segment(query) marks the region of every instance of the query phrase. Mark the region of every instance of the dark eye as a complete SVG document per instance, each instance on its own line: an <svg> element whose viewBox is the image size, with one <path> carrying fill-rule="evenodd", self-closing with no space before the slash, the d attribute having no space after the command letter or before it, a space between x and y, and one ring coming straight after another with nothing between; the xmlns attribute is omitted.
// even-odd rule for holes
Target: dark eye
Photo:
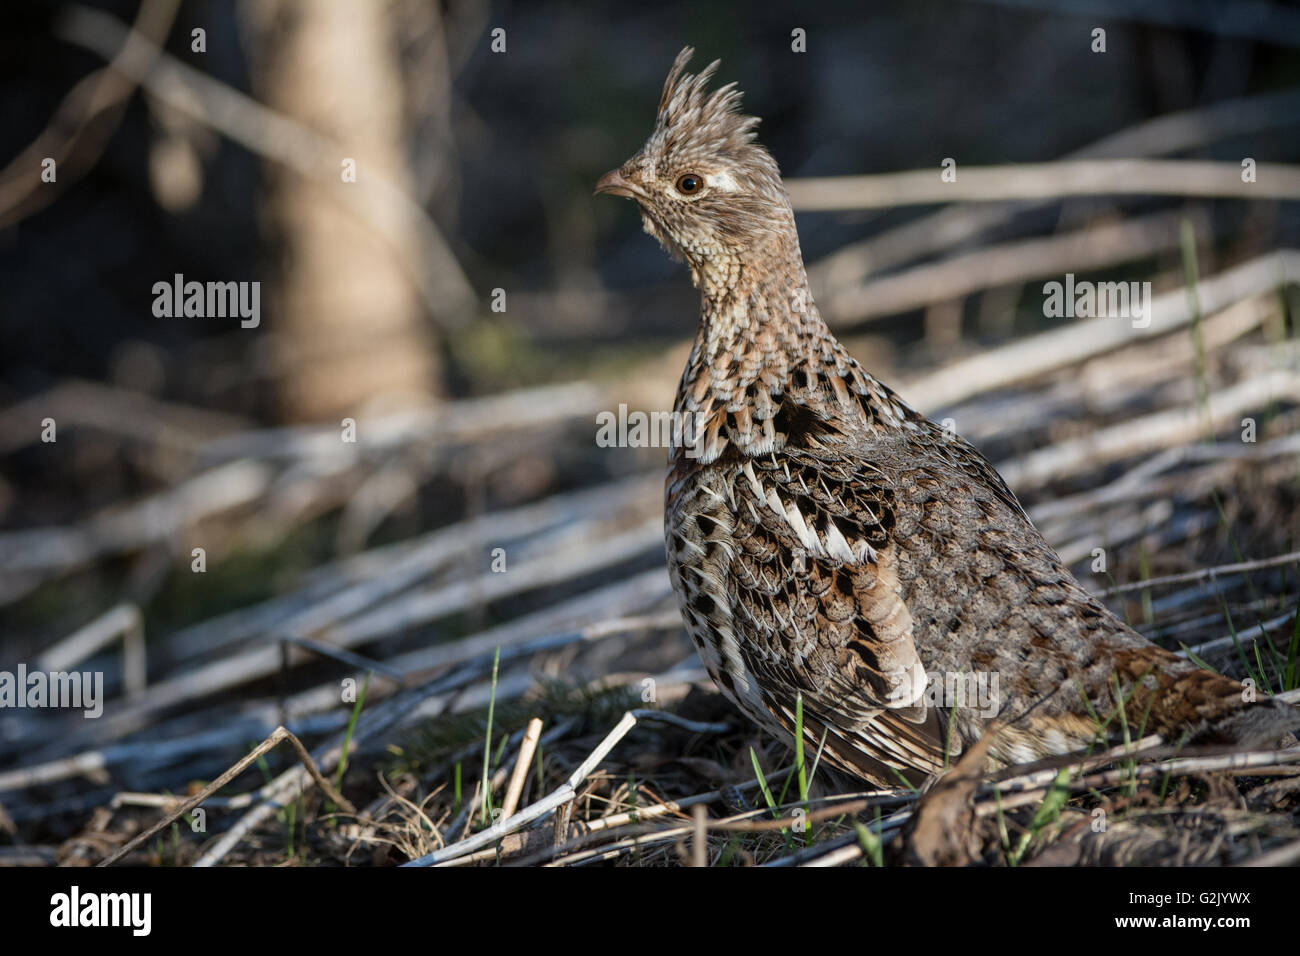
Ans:
<svg viewBox="0 0 1300 956"><path fill-rule="evenodd" d="M684 195L692 195L697 193L703 188L704 182L702 177L695 174L688 173L680 176L676 183L676 188L678 192Z"/></svg>

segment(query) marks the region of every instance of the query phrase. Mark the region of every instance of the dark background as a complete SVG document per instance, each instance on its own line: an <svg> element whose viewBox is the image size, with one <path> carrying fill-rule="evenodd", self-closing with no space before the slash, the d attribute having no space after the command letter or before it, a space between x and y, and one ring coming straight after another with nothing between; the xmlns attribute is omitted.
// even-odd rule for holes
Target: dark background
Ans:
<svg viewBox="0 0 1300 956"><path fill-rule="evenodd" d="M836 175L934 167L944 155L975 165L1049 160L1142 119L1300 82L1300 6L1268 3L1046 3L912 2L897 3L693 4L451 3L445 7L455 61L452 126L457 162L420 196L443 226L475 288L517 291L603 287L635 295L631 308L592 315L581 325L543 314L482 314L446 348L445 389L454 395L499 389L523 379L549 380L632 338L671 341L688 332L695 304L683 271L648 246L629 207L589 196L595 178L637 149L650 127L662 77L679 47L695 45L698 65L721 57L720 80L739 80L749 108L763 117L760 135L788 176ZM258 347L258 336L233 336L220 319L157 320L150 312L152 283L179 271L192 278L266 278L277 247L259 223L262 161L221 137L202 161L202 193L193 207L177 215L160 208L150 189L146 153L156 130L145 99L136 94L98 163L52 205L0 232L0 304L5 342L0 359L0 403L16 402L70 375L112 381L129 343L160 349L166 372L156 391L169 398L273 420L276 413L244 352ZM0 157L13 157L45 127L66 91L103 61L52 36L58 4L12 4L0 42ZM166 46L171 53L241 91L250 91L249 61L241 41L239 3L185 2ZM809 260L919 213L908 209L877 215L801 214L802 243ZM1293 125L1253 135L1248 146L1260 161L1293 161L1300 147ZM1294 244L1299 226L1293 204L1277 221L1271 244ZM429 131L416 126L407 145L418 177ZM489 53L486 31L496 24L508 29L508 53ZM1203 153L1207 158L1238 159L1245 144L1226 141ZM189 54L189 31L196 25L208 30L208 53ZM1107 29L1108 53L1090 53L1088 34L1096 24ZM208 382L217 360L245 367L247 373ZM808 30L808 53L790 53L792 27ZM129 22L134 2L94 4ZM472 359L490 345L499 355L481 365Z"/></svg>
<svg viewBox="0 0 1300 956"><path fill-rule="evenodd" d="M663 76L682 45L696 46L695 69L720 57L719 82L737 80L787 178L934 169L949 155L961 165L1049 161L1153 117L1300 85L1300 7L1292 3L937 2L768 4L373 3L356 3L388 29L387 53L402 90L403 127L388 147L406 166L409 194L438 225L478 301L455 321L439 303L409 299L408 341L393 350L427 362L419 383L430 404L572 379L648 383L640 399L666 409L699 308L687 274L644 235L631 204L591 193L596 178L638 149L652 125ZM120 116L98 115L86 127L103 144L62 167L55 199L31 210L6 208L3 198L40 190L38 171L15 160L38 136L67 134L59 104L105 60L64 38L63 19L75 4L18 4L6 11L0 49L0 377L0 527L7 531L73 525L106 508L161 490L186 473L150 442L147 416L119 432L93 424L97 392L70 398L87 421L61 430L57 447L35 440L50 391L83 380L175 410L215 413L238 429L339 420L388 383L369 379L335 405L306 402L285 382L321 367L315 359L273 359L273 343L311 343L330 321L349 323L361 335L390 313L383 295L346 305L276 305L287 279L303 275L286 239L296 213L274 212L290 174L201 123L176 124L151 95L135 89ZM1296 203L1097 197L1049 203L930 257L1159 209L1186 209L1210 224L1205 271L1300 242ZM454 520L473 507L507 506L661 460L655 450L638 458L598 455L583 428L570 454L540 447L485 483L458 457L419 490L419 507L381 525L373 541L392 540ZM889 381L1045 326L1037 286L999 291L1005 320L989 324L974 295L959 303L960 341L930 342L921 309L837 330L870 369ZM171 57L262 103L267 97L266 71L292 30L254 17L282 0L180 3L164 46ZM244 331L231 319L154 317L152 286L179 273L198 281L262 281L262 327ZM78 578L21 606L19 631L51 636L90 616L143 571L110 562L108 578ZM801 239L810 268L847 243L876 236L934 210L911 206L888 211L798 214ZM205 598L224 608L268 593L296 554L307 567L334 552L329 533L292 541ZM1288 163L1300 156L1295 116L1194 152L1197 158ZM151 168L161 142L179 139L192 160L198 181L187 203L166 202ZM1178 253L1167 249L1102 276L1107 279L1179 275ZM129 24L140 5L124 1L88 5ZM194 619L197 596L184 589L173 599L182 620ZM352 345L336 347L341 393ZM491 30L507 30L507 53L490 52ZM1107 53L1091 53L1091 30L1107 30ZM807 53L791 52L791 30L807 30ZM346 46L335 56L340 77L353 77ZM207 52L191 52L191 30L207 32ZM495 288L509 294L505 313L489 309ZM371 265L347 266L361 282Z"/></svg>

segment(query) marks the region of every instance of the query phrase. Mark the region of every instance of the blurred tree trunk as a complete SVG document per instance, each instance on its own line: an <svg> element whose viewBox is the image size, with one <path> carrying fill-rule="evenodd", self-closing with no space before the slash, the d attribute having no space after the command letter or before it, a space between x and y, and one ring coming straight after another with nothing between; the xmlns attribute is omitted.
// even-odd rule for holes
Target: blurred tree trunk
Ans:
<svg viewBox="0 0 1300 956"><path fill-rule="evenodd" d="M401 69L390 4L373 0L246 0L241 9L251 41L253 82L257 94L271 108L337 141L342 146L337 183L313 182L273 164L266 169L267 221L279 257L265 311L282 415L286 420L316 420L356 415L367 402L388 406L429 399L439 388L432 329L413 282L400 263L419 261L415 234L398 221L382 236L330 192L358 187L343 180L344 159L356 161L356 177L381 176L408 195L413 195Z"/></svg>

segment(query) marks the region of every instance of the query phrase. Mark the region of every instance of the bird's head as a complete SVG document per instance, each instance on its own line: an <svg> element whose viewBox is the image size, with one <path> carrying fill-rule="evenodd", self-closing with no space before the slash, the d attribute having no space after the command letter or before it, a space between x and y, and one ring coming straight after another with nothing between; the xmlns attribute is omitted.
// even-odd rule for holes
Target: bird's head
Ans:
<svg viewBox="0 0 1300 956"><path fill-rule="evenodd" d="M719 63L715 61L695 76L684 71L694 49L686 47L678 55L670 71L661 96L655 128L641 150L599 180L595 190L637 200L646 232L657 238L673 257L686 260L697 274L710 266L737 261L745 251L773 239L773 232L793 231L793 216L775 159L754 139L758 119L739 113L741 94L733 82L710 93L706 88Z"/></svg>

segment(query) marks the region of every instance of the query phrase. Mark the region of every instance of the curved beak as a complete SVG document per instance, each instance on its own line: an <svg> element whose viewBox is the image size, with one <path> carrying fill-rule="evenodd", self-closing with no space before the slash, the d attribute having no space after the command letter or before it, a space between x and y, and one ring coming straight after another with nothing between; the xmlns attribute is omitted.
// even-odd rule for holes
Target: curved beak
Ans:
<svg viewBox="0 0 1300 956"><path fill-rule="evenodd" d="M637 190L635 186L622 177L619 170L615 169L608 172L599 179L595 188L595 194L606 193L629 198L636 198Z"/></svg>

